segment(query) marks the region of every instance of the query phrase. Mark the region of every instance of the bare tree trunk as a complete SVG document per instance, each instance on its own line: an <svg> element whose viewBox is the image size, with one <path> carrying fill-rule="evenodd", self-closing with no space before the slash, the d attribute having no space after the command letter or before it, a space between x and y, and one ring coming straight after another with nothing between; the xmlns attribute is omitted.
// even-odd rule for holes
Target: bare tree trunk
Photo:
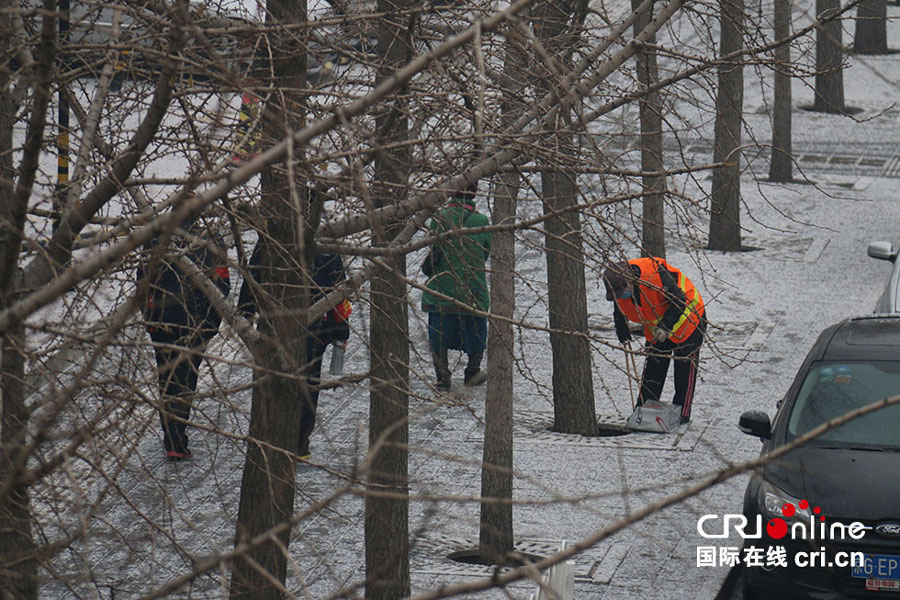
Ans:
<svg viewBox="0 0 900 600"><path fill-rule="evenodd" d="M367 495L365 501L366 598L370 600L398 600L410 595L408 495L409 338L405 275L406 257L392 259L393 270L377 267L371 280L370 349L371 373L368 482L372 489L392 495ZM378 152L375 159L375 182L373 186L376 208L402 202L408 195L408 171L411 160L408 147L402 145L409 136L405 89L382 103L376 122ZM411 57L412 22L402 15L414 4L409 0L378 0L378 12L385 15L378 23L378 56L380 60L377 79L384 79ZM374 228L375 245L386 246L399 230L399 224L383 224Z"/></svg>
<svg viewBox="0 0 900 600"><path fill-rule="evenodd" d="M792 182L793 159L792 154L792 126L791 55L790 44L786 43L775 49L773 120L772 125L772 151L770 164L769 179L773 182ZM787 0L774 0L774 34L776 40L784 40L790 36L790 25L791 3Z"/></svg>
<svg viewBox="0 0 900 600"><path fill-rule="evenodd" d="M0 365L0 449L0 488L7 492L0 499L0 587L4 592L1 596L16 599L32 599L38 597L37 572L28 487L15 481L25 467L26 458L22 455L30 412L25 404L24 383L24 359L23 350L25 346L24 327L20 326L11 329L0 339L2 358ZM5 307L7 303L5 297L0 303L0 307Z"/></svg>
<svg viewBox="0 0 900 600"><path fill-rule="evenodd" d="M719 85L716 103L714 162L727 162L727 166L719 167L713 170L710 215L709 248L713 250L734 251L741 249L740 209L740 184L741 136L743 101L743 65L740 60L733 64L721 64L718 68ZM721 18L720 57L740 50L743 46L744 0L720 0Z"/></svg>
<svg viewBox="0 0 900 600"><path fill-rule="evenodd" d="M271 201L274 209L268 220L268 233L271 239L264 239L260 270L262 295L272 302L260 304L261 351L255 358L254 384L251 408L249 438L241 485L235 545L244 542L292 518L295 482L295 464L292 457L297 447L300 425L300 414L306 382L301 386L293 376L306 361L306 334L304 314L308 304L308 282L304 281L304 271L289 258L299 254L293 226L297 214L291 214L290 204L279 201L272 188L280 180L282 193L286 188L283 178L263 177L263 201ZM272 580L285 583L290 527L280 533L277 541L261 545L235 561L232 568L231 598L283 598L282 590ZM266 572L261 572L253 563Z"/></svg>
<svg viewBox="0 0 900 600"><path fill-rule="evenodd" d="M514 550L514 536L512 512L513 472L513 361L514 335L511 320L515 310L515 235L513 231L497 231L492 236L491 260L490 301L492 313L498 317L489 323L487 369L489 374L485 403L485 427L482 468L479 554L486 562L499 563L503 557ZM526 84L521 76L524 71L525 58L522 49L518 45L522 40L509 29L504 66L502 121L505 126L513 122L522 111L521 97ZM494 224L512 223L515 219L517 198L520 184L520 174L511 171L501 174L494 190L492 220Z"/></svg>
<svg viewBox="0 0 900 600"><path fill-rule="evenodd" d="M302 402L308 393L307 381L298 382L295 376L306 362L307 331L306 322L311 278L305 240L309 211L305 184L291 185L285 165L276 165L263 171L260 212L266 235L260 235L261 251L259 309L262 346L255 357L254 383L248 445L242 479L235 545L248 540L292 519L295 489L295 464L293 458L298 443ZM306 58L294 39L295 33L275 32L269 36L275 51L271 84L277 91L264 108L263 125L264 138L270 141L283 138L287 130L302 127L304 117L301 92L305 86ZM233 563L230 594L232 598L282 598L287 569L287 559L291 528L287 527L271 542L258 546ZM293 2L270 0L267 7L270 23L303 23L306 19L305 1ZM305 191L300 199L292 196L291 187Z"/></svg>
<svg viewBox="0 0 900 600"><path fill-rule="evenodd" d="M887 17L887 0L861 0L858 6L853 48L854 52L862 54L883 54L888 52L886 27Z"/></svg>
<svg viewBox="0 0 900 600"><path fill-rule="evenodd" d="M592 436L598 433L593 391L591 353L589 340L581 334L587 333L587 307L580 216L577 212L572 211L564 215L550 219L546 226L549 320L550 327L555 330L550 336L553 364L554 431ZM570 174L559 171L544 171L542 175L542 191L545 212L562 210L577 204L578 190L574 180ZM560 136L568 140L558 140L564 143L572 140L570 136Z"/></svg>
<svg viewBox="0 0 900 600"><path fill-rule="evenodd" d="M23 354L26 344L24 327L17 322L0 336L0 489L6 493L0 493L0 596L16 599L34 599L38 596L36 548L32 533L32 519L28 487L15 481L26 464L23 452L30 412L25 403L25 359ZM27 199L15 199L14 186L16 175L13 164L13 128L17 106L9 91L10 80L3 74L0 78L4 91L0 96L0 224L0 304L0 311L10 305L15 297L18 260L22 237ZM13 35L6 24L0 27L2 55L11 56ZM9 0L0 0L0 8L12 9ZM40 139L42 127L35 135Z"/></svg>
<svg viewBox="0 0 900 600"><path fill-rule="evenodd" d="M833 18L818 26L816 30L816 65L814 111L838 114L845 113L842 54L843 50L841 23L839 19ZM840 9L840 0L816 0L816 9L817 19L825 19L836 14Z"/></svg>
<svg viewBox="0 0 900 600"><path fill-rule="evenodd" d="M27 208L27 198L16 197L14 184L18 181L13 161L13 129L17 106L11 94L3 92L0 96L0 220L3 224L0 228L0 297L11 289L16 282L20 250L23 234L23 229ZM0 30L3 55L8 55L12 34L4 24ZM11 85L10 77L0 73L0 85L5 89ZM11 9L9 0L0 0L0 9ZM39 140L43 133L42 129L35 134ZM37 168L36 160L33 169Z"/></svg>
<svg viewBox="0 0 900 600"><path fill-rule="evenodd" d="M666 182L664 175L643 175L642 255L665 257L664 197ZM641 149L642 171L660 173L664 170L663 163L662 134L662 107L658 90L654 91L641 98L639 104L641 131ZM637 79L641 87L645 89L659 82L656 50L649 45L655 44L655 34L647 39L648 46L644 46L636 53ZM652 15L652 6L650 11L642 13L634 22L634 34L638 35L650 22ZM632 0L632 9L636 10L641 4L641 0Z"/></svg>
<svg viewBox="0 0 900 600"><path fill-rule="evenodd" d="M598 434L592 380L591 348L588 339L581 334L587 333L587 314L583 246L579 211L569 211L547 220L545 237L548 283L549 323L554 332L550 334L553 363L554 431L592 436ZM533 7L535 29L539 39L553 56L555 64L547 66L539 80L539 88L544 94L553 89L559 72L569 66L573 45L581 22L577 17L584 14L575 10L584 8L583 2L576 6L556 4L551 0L544 0ZM545 213L564 211L578 203L579 190L573 176L562 168L543 168L541 172L543 209ZM558 161L562 156L575 162L577 155L572 134L559 132L547 137L547 153ZM564 127L571 117L571 108L564 108L559 113L558 129Z"/></svg>
<svg viewBox="0 0 900 600"><path fill-rule="evenodd" d="M513 490L513 356L514 340L512 324L507 320L492 319L489 326L487 368L489 374L485 402L485 425L481 488L481 508L479 542L479 555L490 562L495 563L513 550L512 494ZM515 307L514 273L515 267L515 237L513 231L502 231L492 235L490 292L492 313L501 318L512 319ZM519 182L517 173L504 173L495 189L492 218L495 225L513 221Z"/></svg>

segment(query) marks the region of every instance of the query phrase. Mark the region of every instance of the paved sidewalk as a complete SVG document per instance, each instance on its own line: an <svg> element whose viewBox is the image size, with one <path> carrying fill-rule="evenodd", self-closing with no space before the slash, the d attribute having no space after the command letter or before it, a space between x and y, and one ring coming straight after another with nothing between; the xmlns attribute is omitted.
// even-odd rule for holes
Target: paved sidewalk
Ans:
<svg viewBox="0 0 900 600"><path fill-rule="evenodd" d="M846 83L848 103L862 107L864 122L794 110L794 131L799 163L818 184L781 186L752 181L752 171L764 178L768 162L752 156L743 182L745 243L758 251L727 254L700 249L706 227L702 211L689 209L669 222L674 232L667 257L695 282L707 303L711 342L704 346L693 421L673 434L632 433L627 436L589 439L549 432L552 421L550 348L546 333L527 329L518 333L516 353L524 357L515 383L515 536L523 552L550 555L565 541L576 542L638 510L686 488L719 469L756 457L760 442L738 431L738 415L750 409L773 411L819 331L848 316L871 312L889 273L889 264L866 257L866 243L876 240L900 241L896 140L900 138L896 87L869 84L872 71L851 57ZM194 461L176 465L162 462L158 440L149 432L117 481L134 506L116 504L93 523L86 542L59 556L55 565L83 595L107 596L104 585L125 595L138 595L190 569L195 559L231 550L243 459L239 442L211 434L195 434ZM451 562L446 556L477 544L485 388L461 388L462 365L456 366L453 393L439 400L423 381L431 379L422 315L412 310L410 328L416 343L410 474L416 499L411 504L413 592L490 574L490 569ZM742 475L633 525L576 557L575 598L605 600L715 598L729 569L696 566L697 545L710 545L695 530L700 515L740 512L746 477ZM291 549L302 582L291 572L291 589L303 587L310 598L330 598L364 578L363 503L358 495L343 495L295 528ZM330 496L362 457L367 439L368 393L362 387L322 392L319 423L312 440L314 460L325 468L302 467L298 470L297 513ZM622 423L631 410L622 351L596 343L594 354L595 405L602 422ZM545 319L546 308L534 294L543 279L543 254L524 247L518 259L523 277L517 292L519 317L531 321ZM610 306L592 270L588 272L590 326L600 338L614 342ZM238 362L216 366L216 376L234 386L250 381L243 348L230 341L217 340L209 350ZM196 418L231 431L246 431L246 412L208 401L198 406ZM365 309L360 302L353 315L354 332L345 367L349 373L367 370ZM186 597L221 597L227 590L227 572L214 572L194 583ZM768 120L748 83L747 123L757 141L769 139ZM478 596L527 598L534 585L524 583ZM900 55L865 59L890 75L900 73ZM73 592L56 584L43 587L42 598L71 598ZM80 590L87 564L102 585ZM811 102L810 90L797 83L794 105ZM234 399L239 407L249 407L250 395L245 389ZM156 414L147 410L147 431L156 432ZM707 149L698 143L698 158ZM699 181L708 188L708 174Z"/></svg>
<svg viewBox="0 0 900 600"><path fill-rule="evenodd" d="M760 442L736 429L739 414L749 409L773 411L776 402L785 392L807 350L822 328L847 316L870 312L889 272L888 265L865 256L868 240L891 239L900 211L888 179L873 179L864 184L850 179L824 185L831 198L814 186L762 187L778 210L764 202L752 185L746 185L750 210L766 227L750 223L746 242L761 250L727 255L707 251L671 252L669 259L695 279L707 300L712 327L711 344L702 351L704 359L693 421L673 435L634 433L626 436L590 439L551 432L552 406L526 377L517 377L515 405L515 466L517 470L514 519L516 537L523 551L546 556L564 541L575 542L645 506L684 489L718 469L756 457ZM729 569L696 566L697 545L711 545L696 533L697 520L702 514L740 512L746 475L727 482L630 527L576 558L576 598L715 598ZM438 406L424 401L411 433L413 492L430 498L479 496L484 389L467 390L454 386L456 405ZM413 502L412 530L424 531L414 540L413 581L416 591L489 574L491 569L456 564L446 556L478 544L478 503ZM346 501L335 514L322 514L300 528L297 541L330 539L330 552L305 583L323 592L344 574L348 583L363 569L361 503ZM321 431L329 433L330 443L316 441L325 464L349 464L364 435L347 423L365 423L366 396L362 392L338 402L335 393L322 398L326 415ZM620 351L595 352L596 406L602 422L622 422L631 410ZM525 331L521 340L529 359L529 377L546 385L552 377L549 362L535 357L550 350L544 333ZM600 289L591 291L591 323L613 340L608 304ZM301 489L315 500L330 487L323 472L301 473ZM525 597L532 585L514 585L514 597ZM421 383L413 390L430 397ZM716 542L722 546L739 544L738 540ZM425 360L418 365L427 374L431 372Z"/></svg>

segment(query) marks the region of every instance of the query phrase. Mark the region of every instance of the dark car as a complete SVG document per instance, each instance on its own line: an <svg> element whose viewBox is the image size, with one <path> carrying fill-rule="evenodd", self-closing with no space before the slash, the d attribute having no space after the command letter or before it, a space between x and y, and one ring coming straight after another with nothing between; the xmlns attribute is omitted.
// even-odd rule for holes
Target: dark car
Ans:
<svg viewBox="0 0 900 600"><path fill-rule="evenodd" d="M745 598L900 598L900 405L891 405L857 418L827 432L759 468L749 481L744 500L744 512L751 534L757 522L761 523L761 537L744 540L744 558L749 546L761 547L761 557L778 556L781 547L786 560L744 567ZM824 330L810 350L771 424L767 414L757 411L746 412L740 418L740 429L763 440L762 456L833 419L882 399L900 394L900 315L875 315L845 320Z"/></svg>

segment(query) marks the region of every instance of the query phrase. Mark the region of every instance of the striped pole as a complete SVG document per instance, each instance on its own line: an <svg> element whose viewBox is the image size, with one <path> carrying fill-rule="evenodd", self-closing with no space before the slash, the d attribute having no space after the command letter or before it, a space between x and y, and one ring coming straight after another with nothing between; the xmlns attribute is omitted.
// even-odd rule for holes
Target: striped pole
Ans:
<svg viewBox="0 0 900 600"><path fill-rule="evenodd" d="M68 186L69 176L69 106L61 85L58 91L58 124L57 147L57 183L54 201L53 231L58 228L65 202L65 197ZM60 58L64 67L66 60L65 53L68 45L69 31L70 0L60 0L58 5L59 15L59 37L62 50Z"/></svg>

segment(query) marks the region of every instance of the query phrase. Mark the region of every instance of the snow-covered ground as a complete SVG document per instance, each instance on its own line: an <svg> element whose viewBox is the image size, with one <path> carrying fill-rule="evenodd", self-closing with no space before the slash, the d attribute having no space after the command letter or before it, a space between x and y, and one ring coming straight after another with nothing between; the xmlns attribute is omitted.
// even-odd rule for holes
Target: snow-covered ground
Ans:
<svg viewBox="0 0 900 600"><path fill-rule="evenodd" d="M898 240L900 162L900 54L881 57L848 57L845 84L847 103L864 110L853 118L806 113L798 107L813 102L809 83L794 82L794 148L798 163L813 184L775 185L760 181L768 170L765 157L752 158L742 184L744 241L756 251L727 254L702 249L706 226L701 207L669 208L668 260L683 270L704 294L711 326L709 343L704 346L693 421L672 435L642 434L592 439L552 433L551 366L548 335L532 328L517 330L515 396L515 536L522 550L541 555L553 554L563 541L575 542L730 465L756 457L760 443L735 427L740 413L753 408L772 412L820 330L848 316L872 311L890 267L865 255L869 240ZM151 354L139 344L139 329L100 359L100 368L115 369L131 386L111 385L107 392L115 411L132 411L127 420L108 414L108 423L130 423L130 430L104 434L103 470L74 462L42 493L71 495L70 514L57 516L79 540L56 557L42 587L41 598L135 597L148 593L208 558L232 549L250 397L249 354L227 330L208 350L217 359L201 373L200 392L210 396L195 402L192 461L175 465L163 461L157 414L152 408ZM412 567L414 594L446 583L490 575L490 569L450 562L448 554L477 545L485 389L466 390L461 384L462 363L455 366L452 395L438 398L428 384L432 377L418 292L411 292L410 331L414 342L410 440ZM314 464L297 470L297 515L335 494L328 506L307 516L293 530L288 587L311 598L334 597L364 578L363 501L359 495L336 494L366 450L369 393L363 385L324 391L312 444ZM575 557L577 599L715 598L728 569L696 566L696 547L709 544L695 530L699 515L740 512L745 476L739 476L633 525ZM622 422L631 410L623 353L612 345L611 307L596 276L604 258L594 254L587 265L596 408L603 422ZM544 325L544 257L531 233L522 236L518 254L517 316L535 325ZM763 145L769 138L770 88L755 81L756 69L748 68L745 103L747 134ZM357 374L368 370L366 302L356 302L346 371ZM206 598L227 596L228 569L214 569L177 593L183 597ZM701 115L688 149L698 162L711 162L711 117ZM669 182L690 198L699 199L710 178L706 175ZM534 584L520 583L482 596L527 598ZM52 538L61 534L40 493L34 500ZM889 42L900 46L899 7L890 6ZM625 214L638 205L609 210L631 236L637 231ZM105 410L85 398L82 413L86 420ZM418 260L410 260L410 277L417 277ZM523 203L523 215L534 213L535 203ZM89 521L71 521L73 515L91 513ZM587 233L598 227L586 218Z"/></svg>

